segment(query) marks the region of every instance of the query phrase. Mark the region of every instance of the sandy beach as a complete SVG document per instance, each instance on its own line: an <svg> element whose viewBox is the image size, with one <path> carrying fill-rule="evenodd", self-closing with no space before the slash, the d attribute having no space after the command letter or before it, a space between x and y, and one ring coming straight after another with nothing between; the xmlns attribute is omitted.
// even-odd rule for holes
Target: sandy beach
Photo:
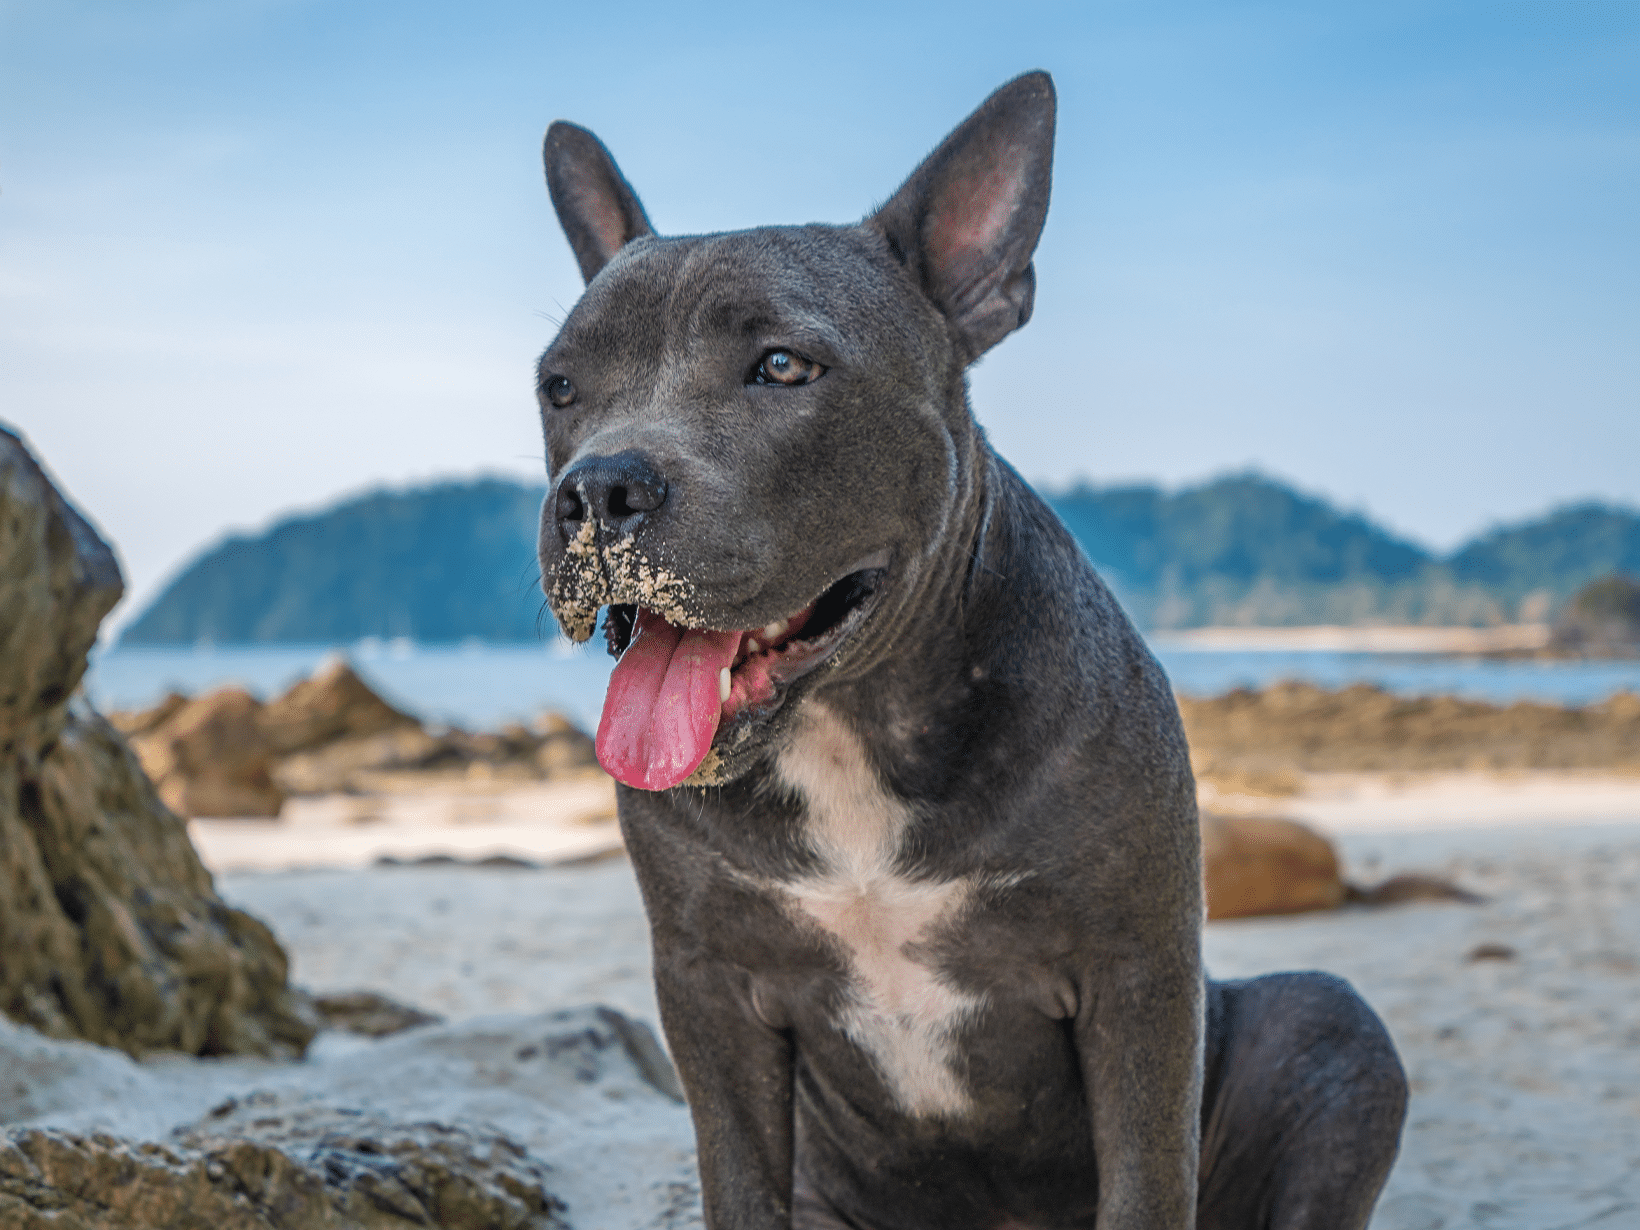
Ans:
<svg viewBox="0 0 1640 1230"><path fill-rule="evenodd" d="M1383 1230L1640 1225L1640 778L1613 775L1448 773L1419 776L1318 775L1298 797L1243 803L1300 816L1334 838L1350 878L1366 882L1405 870L1438 872L1489 899L1480 906L1420 905L1212 924L1205 940L1208 966L1217 977L1243 977L1280 969L1321 968L1349 978L1387 1019L1415 1090L1402 1154L1373 1226ZM294 980L317 989L370 988L456 1019L601 1001L653 1022L646 930L629 868L619 860L593 866L536 870L418 867L223 875L223 894L269 921L292 954ZM507 851L544 858L561 849L548 826Z"/></svg>
<svg viewBox="0 0 1640 1230"><path fill-rule="evenodd" d="M341 1089L366 1112L401 1113L442 1096L443 1115L505 1125L560 1177L572 1226L618 1228L693 1225L697 1212L687 1114L677 1105L606 1072L583 1103L518 1102L523 1066L506 1060L566 1009L600 1003L654 1023L647 933L635 884L593 784L457 790L400 802L331 798L306 801L284 822L194 821L193 834L226 899L266 920L291 954L292 980L317 992L371 989L448 1019L380 1042L326 1033L303 1064L171 1059L133 1063L114 1053L37 1039L24 1081L0 1103L9 1122L153 1132L191 1120L228 1095L286 1108ZM1487 898L1483 905L1424 904L1212 923L1204 939L1210 972L1226 979L1291 968L1322 968L1349 978L1388 1021L1413 1083L1404 1147L1373 1225L1378 1230L1546 1230L1551 1227L1640 1225L1640 778L1618 774L1448 773L1419 775L1313 774L1297 794L1279 799L1209 794L1212 807L1297 815L1333 837L1349 879L1367 883L1405 870L1438 873ZM416 1070L419 1102L392 1075L395 1063ZM478 865L489 854L542 864L569 857L575 865ZM430 855L463 860L414 865Z"/></svg>
<svg viewBox="0 0 1640 1230"><path fill-rule="evenodd" d="M538 783L469 781L415 782L400 790L360 795L335 794L289 799L280 817L264 819L195 819L189 823L189 836L206 866L217 872L289 869L299 867L365 867L387 858L410 860L436 855L467 861L492 857L551 862L596 856L620 848L613 783L599 775L578 780Z"/></svg>
<svg viewBox="0 0 1640 1230"><path fill-rule="evenodd" d="M1362 800L1336 837L1350 874L1362 879L1407 869L1438 871L1490 899L1481 906L1419 905L1211 924L1205 942L1209 970L1226 979L1291 968L1323 968L1350 979L1386 1019L1400 1049L1415 1091L1401 1156L1373 1225L1378 1230L1426 1230L1462 1226L1528 1230L1589 1225L1640 1225L1640 790L1627 820L1413 829L1388 807L1383 828L1369 828ZM433 867L227 876L224 894L271 921L292 953L295 979L317 988L368 987L457 1018L497 1011L528 1012L595 1000L654 1021L646 935L634 884L623 860L592 867L519 871ZM1514 956L1473 959L1485 945Z"/></svg>

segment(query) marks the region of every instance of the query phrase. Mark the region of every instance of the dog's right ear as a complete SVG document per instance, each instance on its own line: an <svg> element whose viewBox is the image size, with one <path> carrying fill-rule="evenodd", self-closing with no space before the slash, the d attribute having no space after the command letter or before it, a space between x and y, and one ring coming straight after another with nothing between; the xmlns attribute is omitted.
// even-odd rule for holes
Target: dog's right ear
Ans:
<svg viewBox="0 0 1640 1230"><path fill-rule="evenodd" d="M1048 73L1033 71L1000 87L918 167L895 195L865 222L881 233L949 321L969 363L1029 319L1034 301L1035 276L1031 258L1047 214L1055 120L1055 92Z"/></svg>
<svg viewBox="0 0 1640 1230"><path fill-rule="evenodd" d="M589 130L559 120L550 126L544 140L543 157L550 196L562 227L578 261L585 280L588 284L627 241L655 234L644 209L606 148Z"/></svg>

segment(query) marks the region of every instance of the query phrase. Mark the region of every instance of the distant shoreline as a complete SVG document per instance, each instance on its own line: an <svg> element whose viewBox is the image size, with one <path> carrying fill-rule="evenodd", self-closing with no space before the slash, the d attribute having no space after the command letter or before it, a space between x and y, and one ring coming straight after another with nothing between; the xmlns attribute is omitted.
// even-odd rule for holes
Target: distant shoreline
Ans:
<svg viewBox="0 0 1640 1230"><path fill-rule="evenodd" d="M1328 652L1388 654L1486 654L1539 651L1548 647L1552 628L1547 622L1486 627L1450 626L1361 626L1327 625L1284 627L1247 627L1225 626L1156 631L1146 634L1150 643L1162 649L1185 651L1242 652Z"/></svg>

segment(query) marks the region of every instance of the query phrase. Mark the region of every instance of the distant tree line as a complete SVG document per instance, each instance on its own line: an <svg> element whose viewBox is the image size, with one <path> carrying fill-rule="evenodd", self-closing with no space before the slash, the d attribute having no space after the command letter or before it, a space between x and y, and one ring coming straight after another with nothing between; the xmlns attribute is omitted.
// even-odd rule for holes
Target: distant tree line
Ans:
<svg viewBox="0 0 1640 1230"><path fill-rule="evenodd" d="M1148 627L1394 623L1479 625L1542 621L1589 581L1614 572L1640 573L1640 513L1590 502L1564 507L1535 520L1490 529L1443 558L1356 515L1258 474L1233 475L1171 494L1151 485L1109 488L1077 487L1047 496L1139 623Z"/></svg>
<svg viewBox="0 0 1640 1230"><path fill-rule="evenodd" d="M368 637L413 639L420 642L525 641L554 634L554 623L544 611L533 539L544 490L498 478L368 493L313 514L290 517L257 536L234 536L204 551L123 632L121 644L232 643L276 642L342 644Z"/></svg>
<svg viewBox="0 0 1640 1230"><path fill-rule="evenodd" d="M1140 625L1155 629L1199 626L1400 623L1480 625L1546 618L1590 580L1615 572L1640 575L1640 512L1592 503L1563 507L1535 520L1489 530L1443 558L1370 522L1264 476L1243 473L1171 493L1150 484L1044 492ZM288 518L258 536L234 536L204 551L125 629L122 644L349 643L366 637L409 638L420 642L527 641L553 634L538 588L534 533L545 488L499 478L367 493L316 513Z"/></svg>

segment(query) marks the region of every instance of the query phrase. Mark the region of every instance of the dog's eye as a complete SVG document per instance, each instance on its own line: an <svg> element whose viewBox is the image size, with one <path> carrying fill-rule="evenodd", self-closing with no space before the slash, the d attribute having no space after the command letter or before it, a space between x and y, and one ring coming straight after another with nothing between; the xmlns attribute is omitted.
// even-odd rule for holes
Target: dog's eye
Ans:
<svg viewBox="0 0 1640 1230"><path fill-rule="evenodd" d="M561 375L555 375L546 379L540 387L542 392L553 406L560 408L570 405L575 399L576 391L571 381Z"/></svg>
<svg viewBox="0 0 1640 1230"><path fill-rule="evenodd" d="M752 374L749 383L764 384L799 385L810 383L819 378L827 370L823 366L790 350L776 349L765 354Z"/></svg>

